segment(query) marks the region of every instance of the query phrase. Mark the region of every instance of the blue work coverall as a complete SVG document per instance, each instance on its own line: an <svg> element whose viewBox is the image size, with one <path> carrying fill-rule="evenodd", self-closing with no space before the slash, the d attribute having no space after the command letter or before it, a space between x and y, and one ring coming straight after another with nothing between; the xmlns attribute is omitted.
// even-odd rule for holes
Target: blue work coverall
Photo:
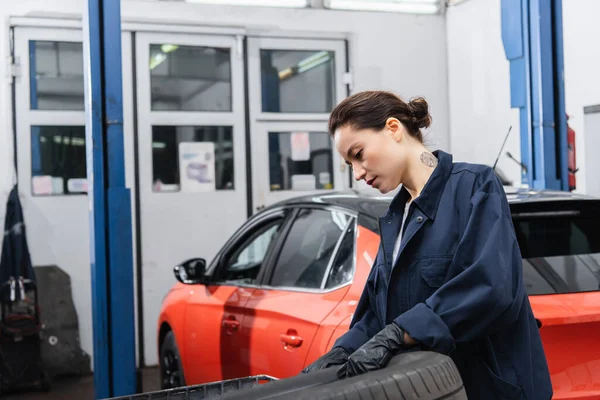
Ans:
<svg viewBox="0 0 600 400"><path fill-rule="evenodd" d="M352 353L392 321L402 328L425 349L449 355L458 367L469 399L509 399L546 400L552 397L552 389L547 363L538 329L523 282L521 254L514 231L508 202L502 184L489 166L453 162L451 155L437 150L438 164L424 188L409 209L397 261L392 262L394 245L400 229L406 202L410 196L403 187L393 199L387 212L379 221L381 240L379 251L349 329L335 344Z"/></svg>

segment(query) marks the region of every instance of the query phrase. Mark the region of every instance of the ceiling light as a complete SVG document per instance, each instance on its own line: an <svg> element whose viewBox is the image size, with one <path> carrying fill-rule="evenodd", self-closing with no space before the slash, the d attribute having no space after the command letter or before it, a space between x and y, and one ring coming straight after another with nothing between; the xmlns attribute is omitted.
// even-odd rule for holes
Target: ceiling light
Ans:
<svg viewBox="0 0 600 400"><path fill-rule="evenodd" d="M168 44L165 44L161 45L161 51L164 53L169 53L174 51L178 49L179 47L178 45Z"/></svg>
<svg viewBox="0 0 600 400"><path fill-rule="evenodd" d="M246 6L278 7L297 8L303 8L308 6L308 0L185 0L191 3L210 4L223 5Z"/></svg>
<svg viewBox="0 0 600 400"><path fill-rule="evenodd" d="M384 1L362 0L325 0L324 3L325 7L332 9L362 11L396 12L398 12L427 14L434 14L439 12L439 0L388 0Z"/></svg>

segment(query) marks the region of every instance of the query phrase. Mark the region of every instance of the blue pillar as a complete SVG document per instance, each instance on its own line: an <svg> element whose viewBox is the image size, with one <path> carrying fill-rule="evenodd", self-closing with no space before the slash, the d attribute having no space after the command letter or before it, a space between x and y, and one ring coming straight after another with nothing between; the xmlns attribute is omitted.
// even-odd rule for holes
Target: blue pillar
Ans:
<svg viewBox="0 0 600 400"><path fill-rule="evenodd" d="M538 189L568 189L566 126L564 99L562 30L562 0L502 0L501 6L502 24L502 38L506 56L510 63L511 91L511 107L520 109L521 159L526 168L522 174L522 183Z"/></svg>
<svg viewBox="0 0 600 400"><path fill-rule="evenodd" d="M36 63L37 59L36 54L36 41L29 41L29 65L30 74L29 78L30 86L30 106L31 110L38 110L37 87L37 72ZM42 173L42 168L40 134L40 126L31 126L31 147L32 169L32 176L38 176Z"/></svg>
<svg viewBox="0 0 600 400"><path fill-rule="evenodd" d="M90 244L94 349L94 382L96 399L126 395L135 393L136 383L132 234L130 191L125 186L121 50L120 0L87 0L87 11L84 15L87 39L84 43L85 75L87 169L90 211Z"/></svg>
<svg viewBox="0 0 600 400"><path fill-rule="evenodd" d="M569 191L568 170L567 113L566 109L564 73L564 50L563 43L562 0L552 0L553 33L554 43L554 68L556 113L555 117L556 125L556 135L558 140L559 160L557 161L560 180L560 188L565 191Z"/></svg>

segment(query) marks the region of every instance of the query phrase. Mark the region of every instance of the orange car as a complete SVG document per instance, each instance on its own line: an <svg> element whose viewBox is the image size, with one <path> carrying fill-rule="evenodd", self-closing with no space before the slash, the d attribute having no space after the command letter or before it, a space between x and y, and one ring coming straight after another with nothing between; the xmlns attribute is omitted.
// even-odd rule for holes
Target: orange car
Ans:
<svg viewBox="0 0 600 400"><path fill-rule="evenodd" d="M164 388L263 374L281 378L293 376L331 348L336 339L346 332L379 246L377 217L384 214L391 199L350 192L297 198L274 205L251 217L227 242L208 267L203 259L191 259L176 267L174 271L178 281L164 300L158 323L159 357ZM562 192L513 190L506 189L523 258L524 279L539 326L549 365L556 399L579 399L600 398L600 223L600 200Z"/></svg>

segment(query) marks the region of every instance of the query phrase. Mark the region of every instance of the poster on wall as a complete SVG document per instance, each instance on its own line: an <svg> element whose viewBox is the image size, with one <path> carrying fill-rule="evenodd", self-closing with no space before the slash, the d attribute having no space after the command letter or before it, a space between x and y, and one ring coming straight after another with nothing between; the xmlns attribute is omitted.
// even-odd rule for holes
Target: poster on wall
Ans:
<svg viewBox="0 0 600 400"><path fill-rule="evenodd" d="M216 190L215 177L215 169L214 142L181 142L179 145L179 168L181 184L181 192L212 192Z"/></svg>
<svg viewBox="0 0 600 400"><path fill-rule="evenodd" d="M309 132L291 132L291 159L294 161L305 161L310 160L310 149Z"/></svg>

